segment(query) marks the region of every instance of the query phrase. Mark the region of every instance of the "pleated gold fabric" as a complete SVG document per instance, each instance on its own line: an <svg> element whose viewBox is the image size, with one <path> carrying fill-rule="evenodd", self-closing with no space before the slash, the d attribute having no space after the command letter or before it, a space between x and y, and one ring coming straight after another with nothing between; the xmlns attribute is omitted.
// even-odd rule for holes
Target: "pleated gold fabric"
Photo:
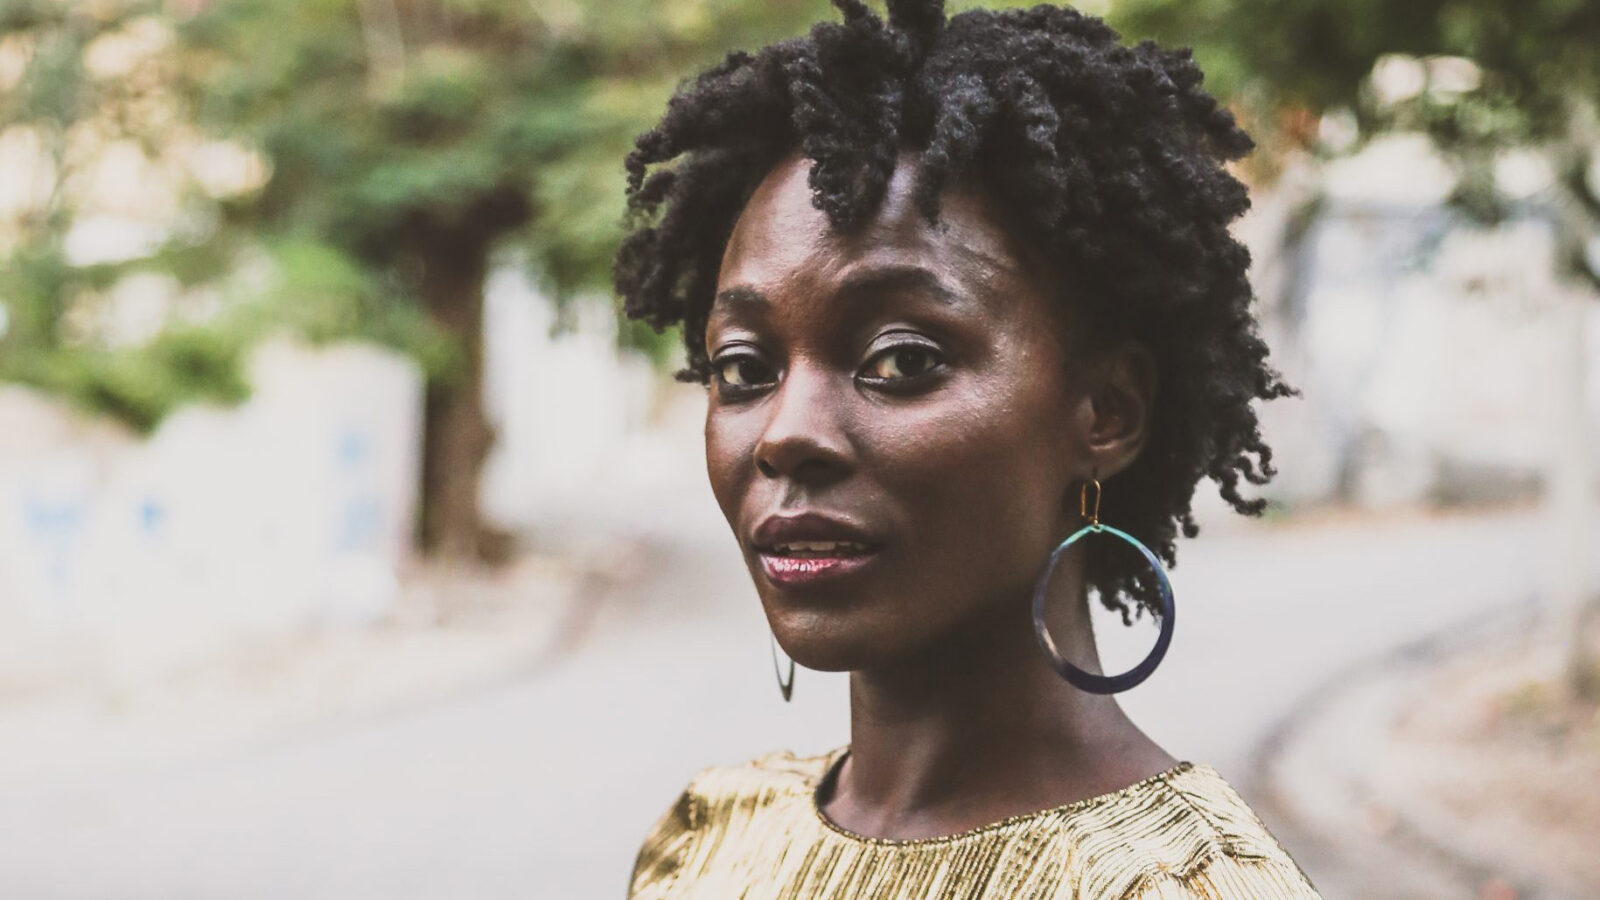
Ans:
<svg viewBox="0 0 1600 900"><path fill-rule="evenodd" d="M776 752L741 766L711 768L700 773L654 827L640 850L632 878L629 900L1200 900L1321 900L1309 879L1228 783L1211 766L1186 762L1120 790L953 835L919 840L883 840L852 834L828 821L815 802L815 787L847 748L811 758Z"/></svg>

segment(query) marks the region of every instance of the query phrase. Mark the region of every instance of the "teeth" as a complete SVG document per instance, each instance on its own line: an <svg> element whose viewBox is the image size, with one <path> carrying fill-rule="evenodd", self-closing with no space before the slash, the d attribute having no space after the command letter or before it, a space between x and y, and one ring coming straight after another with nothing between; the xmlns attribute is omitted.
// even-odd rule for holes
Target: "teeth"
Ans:
<svg viewBox="0 0 1600 900"><path fill-rule="evenodd" d="M859 553L865 551L865 545L850 542L834 541L797 541L778 545L774 548L780 555L795 555L833 553Z"/></svg>

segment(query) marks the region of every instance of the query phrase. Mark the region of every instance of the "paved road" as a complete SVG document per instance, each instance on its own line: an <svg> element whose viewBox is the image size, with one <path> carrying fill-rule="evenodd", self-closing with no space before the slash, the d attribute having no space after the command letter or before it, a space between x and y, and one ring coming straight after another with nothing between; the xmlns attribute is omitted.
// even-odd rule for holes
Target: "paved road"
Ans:
<svg viewBox="0 0 1600 900"><path fill-rule="evenodd" d="M381 720L332 726L244 752L150 768L100 782L0 783L0 898L55 898L337 898L341 900L435 898L620 899L637 842L695 769L781 747L815 752L845 741L846 705L842 678L801 670L793 705L782 704L773 681L765 631L747 577L707 497L678 516L645 581L608 600L579 648L524 678L466 699ZM1539 523L1526 513L1472 517L1362 519L1218 530L1184 546L1173 578L1181 611L1173 649L1157 675L1124 700L1134 719L1177 757L1210 762L1237 784L1249 781L1248 759L1260 737L1308 691L1359 660L1497 606L1529 600L1529 573L1519 560L1538 559ZM1138 656L1144 646L1111 646L1111 664Z"/></svg>

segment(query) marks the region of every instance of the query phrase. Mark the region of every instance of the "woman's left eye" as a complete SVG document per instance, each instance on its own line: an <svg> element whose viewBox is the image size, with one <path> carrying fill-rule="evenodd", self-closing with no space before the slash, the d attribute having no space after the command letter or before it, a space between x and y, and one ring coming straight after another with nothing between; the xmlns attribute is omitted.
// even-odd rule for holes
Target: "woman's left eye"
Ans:
<svg viewBox="0 0 1600 900"><path fill-rule="evenodd" d="M941 362L936 351L922 344L901 344L881 351L868 362L864 372L868 378L878 381L901 381L915 378L927 374Z"/></svg>

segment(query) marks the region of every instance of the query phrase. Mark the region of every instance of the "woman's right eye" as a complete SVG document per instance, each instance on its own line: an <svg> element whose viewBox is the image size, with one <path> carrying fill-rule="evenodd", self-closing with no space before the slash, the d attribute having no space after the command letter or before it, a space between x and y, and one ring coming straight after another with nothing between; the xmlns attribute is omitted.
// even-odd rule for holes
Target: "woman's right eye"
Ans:
<svg viewBox="0 0 1600 900"><path fill-rule="evenodd" d="M772 380L772 374L768 366L757 357L748 354L726 356L714 362L713 367L717 379L722 386L735 390L742 390L755 388Z"/></svg>

